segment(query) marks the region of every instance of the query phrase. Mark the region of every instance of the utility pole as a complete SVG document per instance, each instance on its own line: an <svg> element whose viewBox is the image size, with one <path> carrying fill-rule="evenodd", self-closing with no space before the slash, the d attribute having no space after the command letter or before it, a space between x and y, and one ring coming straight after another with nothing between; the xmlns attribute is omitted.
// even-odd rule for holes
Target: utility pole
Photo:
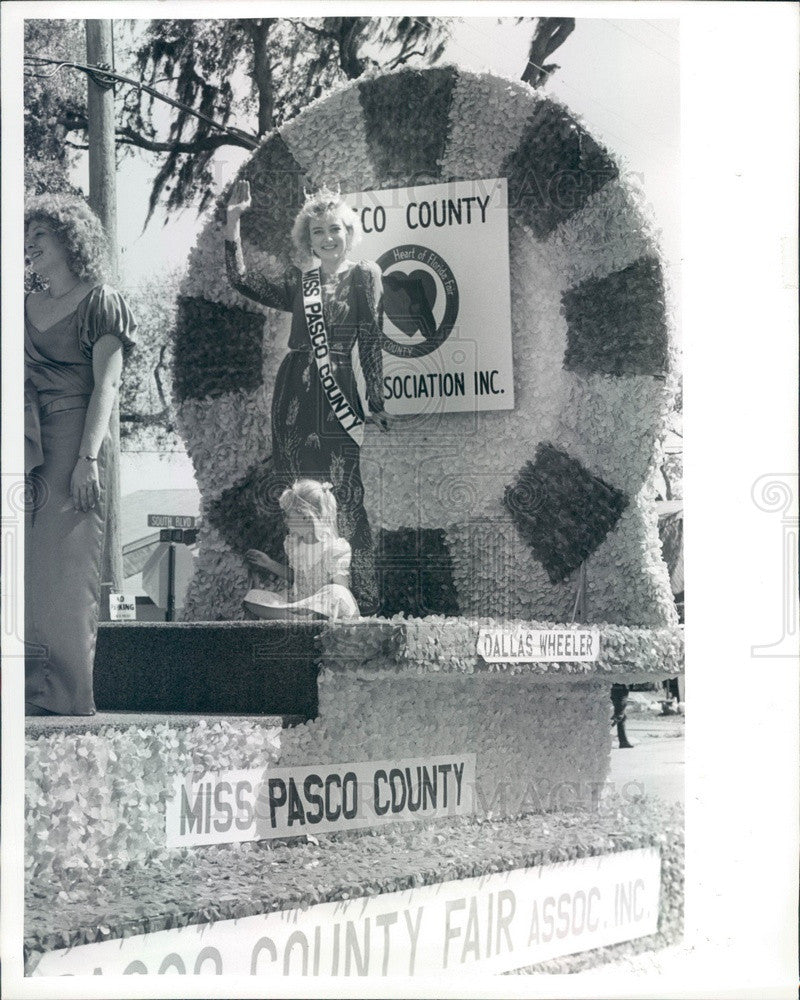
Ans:
<svg viewBox="0 0 800 1000"><path fill-rule="evenodd" d="M112 83L88 76L89 203L104 225L110 247L109 280L116 285L118 279L118 252L114 92ZM118 592L123 589L123 570L120 515L120 481L119 450L117 446L111 449L103 486L106 494L107 520L101 575L103 590L101 616L107 617L107 594L110 589ZM113 68L112 22L107 20L86 19L85 25L87 64ZM117 398L111 417L110 427L113 440L119 443L119 402Z"/></svg>

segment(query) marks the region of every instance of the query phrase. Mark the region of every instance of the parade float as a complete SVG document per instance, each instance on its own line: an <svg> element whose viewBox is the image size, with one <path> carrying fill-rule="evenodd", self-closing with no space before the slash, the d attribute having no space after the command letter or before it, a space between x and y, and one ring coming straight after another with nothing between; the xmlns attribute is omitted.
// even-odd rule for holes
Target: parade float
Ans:
<svg viewBox="0 0 800 1000"><path fill-rule="evenodd" d="M376 550L381 604L378 616L347 623L242 622L241 599L249 584L244 552L253 547L279 555L282 536L270 455L270 400L288 329L288 316L256 305L229 286L223 256L224 197L193 251L179 304L174 371L181 428L204 500L200 555L181 624L105 626L98 647L115 667L97 704L109 709L230 715L221 718L154 716L61 726L30 722L27 753L28 971L41 975L180 972L273 975L402 975L465 971L567 971L677 939L682 927L682 817L658 803L604 793L611 756L609 685L660 680L683 672L683 642L659 542L653 482L676 370L657 241L636 183L565 107L518 82L446 67L366 77L316 102L266 138L239 173L251 183L253 207L241 224L247 265L277 277L291 261L290 228L308 189L335 184L360 215L366 235L358 253L380 263L388 289L383 345L387 410L398 414L388 435L368 426L360 462ZM423 289L428 322L407 323L411 286Z"/></svg>

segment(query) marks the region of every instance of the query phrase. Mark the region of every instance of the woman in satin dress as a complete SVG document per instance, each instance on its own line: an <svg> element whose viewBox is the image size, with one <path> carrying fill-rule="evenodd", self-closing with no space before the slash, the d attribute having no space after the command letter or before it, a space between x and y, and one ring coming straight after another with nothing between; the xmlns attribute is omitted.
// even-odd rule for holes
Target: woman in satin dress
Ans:
<svg viewBox="0 0 800 1000"><path fill-rule="evenodd" d="M42 195L27 203L25 218L25 251L27 260L46 287L25 297L25 458L29 501L25 541L26 715L94 715L93 674L108 493L106 472L110 454L119 447L109 428L125 354L132 345L136 324L122 296L102 280L107 248L102 225L82 199L64 195Z"/></svg>
<svg viewBox="0 0 800 1000"><path fill-rule="evenodd" d="M299 267L291 265L276 282L261 273L246 269L240 237L240 218L251 206L249 183L238 180L232 187L228 202L225 249L228 278L238 292L268 307L293 313L287 353L278 369L271 407L272 461L276 478L276 493L291 487L295 480L308 478L331 483L338 508L338 529L352 549L351 577L352 591L363 615L376 614L380 606L372 535L364 503L364 490L360 469L360 448L342 428L322 390L306 324ZM292 235L296 259L309 263L318 261L323 308L333 371L342 394L360 419L387 431L390 421L384 410L381 329L383 315L381 269L375 262L348 259L359 235L358 216L337 193L322 189L306 201L295 222ZM357 350L365 385L365 401L359 395L353 362L353 353Z"/></svg>

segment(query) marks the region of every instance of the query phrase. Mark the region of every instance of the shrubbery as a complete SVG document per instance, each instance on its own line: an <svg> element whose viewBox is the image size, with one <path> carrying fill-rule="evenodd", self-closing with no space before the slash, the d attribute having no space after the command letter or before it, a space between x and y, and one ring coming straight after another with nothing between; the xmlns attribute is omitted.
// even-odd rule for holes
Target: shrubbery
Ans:
<svg viewBox="0 0 800 1000"><path fill-rule="evenodd" d="M176 428L172 390L172 341L181 271L177 268L166 272L153 274L126 287L124 293L138 324L136 349L127 360L123 376L120 400L121 444L123 451L179 451L185 448Z"/></svg>

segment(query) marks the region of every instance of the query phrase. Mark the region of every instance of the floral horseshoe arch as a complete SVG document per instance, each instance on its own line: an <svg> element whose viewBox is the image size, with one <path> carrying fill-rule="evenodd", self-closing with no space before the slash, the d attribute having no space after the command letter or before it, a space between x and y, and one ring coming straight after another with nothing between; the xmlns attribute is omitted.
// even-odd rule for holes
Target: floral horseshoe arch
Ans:
<svg viewBox="0 0 800 1000"><path fill-rule="evenodd" d="M676 623L666 567L662 560L651 483L663 434L674 366L659 253L637 188L567 109L518 82L439 67L364 78L318 101L266 139L239 172L250 181L254 208L242 219L243 242L248 265L277 275L290 261L290 229L308 186L340 183L343 192L494 177L507 178L515 408L490 413L441 415L435 434L420 435L417 424L398 422L386 436L368 426L362 456L366 503L375 537L384 614L488 616L572 622L582 580L585 620L654 628ZM270 489L270 400L287 333L288 317L259 306L235 293L226 280L222 236L224 197L193 251L180 300L175 342L175 388L181 427L203 497L202 549L183 615L190 620L237 618L248 582L243 553L252 546L279 553L282 528Z"/></svg>

